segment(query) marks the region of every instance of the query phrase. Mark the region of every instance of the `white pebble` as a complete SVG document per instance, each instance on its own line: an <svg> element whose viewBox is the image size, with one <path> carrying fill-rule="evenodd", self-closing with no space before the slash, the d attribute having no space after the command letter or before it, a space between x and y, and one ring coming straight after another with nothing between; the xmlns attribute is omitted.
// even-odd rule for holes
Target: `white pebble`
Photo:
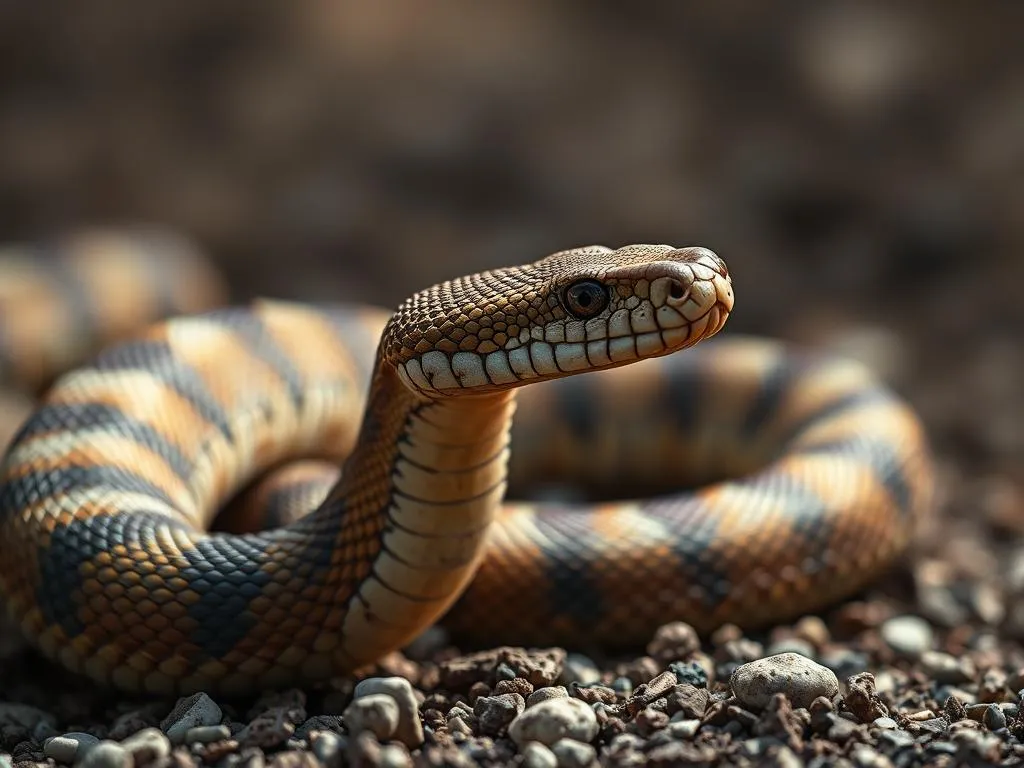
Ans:
<svg viewBox="0 0 1024 768"><path fill-rule="evenodd" d="M509 727L509 736L521 748L530 741L536 741L549 746L561 739L568 738L583 742L591 742L598 732L597 718L593 710L584 702L578 699L568 699L554 698L539 703L527 709L513 720Z"/></svg>
<svg viewBox="0 0 1024 768"><path fill-rule="evenodd" d="M933 646L934 633L929 623L920 617L912 615L900 615L884 621L878 630L884 642L895 652L912 659L916 659Z"/></svg>
<svg viewBox="0 0 1024 768"><path fill-rule="evenodd" d="M557 768L558 764L558 760L554 753L546 746L538 742L529 742L522 751L523 760L522 764L523 768Z"/></svg>
<svg viewBox="0 0 1024 768"><path fill-rule="evenodd" d="M369 678L357 683L354 692L354 700L373 694L385 694L391 696L398 706L399 720L394 736L409 748L414 749L422 745L424 737L419 711L419 704L411 684L407 679L399 677Z"/></svg>
<svg viewBox="0 0 1024 768"><path fill-rule="evenodd" d="M386 694L371 694L353 700L343 713L343 719L351 735L356 735L364 731L369 731L380 741L386 741L392 738L397 731L400 719L399 705L394 698Z"/></svg>
<svg viewBox="0 0 1024 768"><path fill-rule="evenodd" d="M145 728L122 740L121 744L133 757L135 764L140 765L147 765L164 759L171 753L171 741L163 732L156 728Z"/></svg>
<svg viewBox="0 0 1024 768"><path fill-rule="evenodd" d="M670 721L667 730L673 739L682 740L692 740L697 733L701 725L701 721L697 719L681 719L674 722Z"/></svg>
<svg viewBox="0 0 1024 768"><path fill-rule="evenodd" d="M100 739L91 734L75 732L70 732L62 735L46 739L43 746L44 755L59 763L70 764L81 758L88 749L99 743Z"/></svg>
<svg viewBox="0 0 1024 768"><path fill-rule="evenodd" d="M318 760L328 768L341 768L343 760L342 751L346 745L342 737L331 731L319 731L311 741L311 749Z"/></svg>
<svg viewBox="0 0 1024 768"><path fill-rule="evenodd" d="M529 708L543 701L559 698L570 698L567 689L563 686L550 686L537 689L526 698L526 707Z"/></svg>
<svg viewBox="0 0 1024 768"><path fill-rule="evenodd" d="M785 693L794 707L808 707L814 699L820 696L831 699L839 693L838 679L831 670L799 654L785 653L764 658L741 665L734 672L730 680L730 685L734 694L744 705L757 709L765 708L775 693Z"/></svg>
<svg viewBox="0 0 1024 768"><path fill-rule="evenodd" d="M596 750L592 745L564 737L551 745L551 752L555 755L559 768L586 768L596 763Z"/></svg>

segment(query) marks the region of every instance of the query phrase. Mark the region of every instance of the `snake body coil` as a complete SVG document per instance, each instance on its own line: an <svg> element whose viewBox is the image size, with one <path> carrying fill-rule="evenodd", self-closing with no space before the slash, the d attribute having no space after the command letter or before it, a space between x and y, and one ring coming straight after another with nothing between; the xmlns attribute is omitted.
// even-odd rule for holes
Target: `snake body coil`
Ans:
<svg viewBox="0 0 1024 768"><path fill-rule="evenodd" d="M900 552L931 500L932 475L920 425L910 411L857 364L803 356L762 340L715 341L681 355L668 355L718 333L733 306L731 281L723 261L706 249L630 245L615 251L594 246L558 253L532 264L471 275L418 293L392 314L368 307L317 308L271 301L174 319L153 327L61 378L18 433L0 470L0 589L11 615L45 654L100 681L131 690L237 692L318 681L350 671L407 642L440 617L460 635L504 643L642 642L658 624L680 617L704 631L723 623L765 624L819 608L863 586ZM611 502L502 502L508 482L514 490L572 482Z"/></svg>

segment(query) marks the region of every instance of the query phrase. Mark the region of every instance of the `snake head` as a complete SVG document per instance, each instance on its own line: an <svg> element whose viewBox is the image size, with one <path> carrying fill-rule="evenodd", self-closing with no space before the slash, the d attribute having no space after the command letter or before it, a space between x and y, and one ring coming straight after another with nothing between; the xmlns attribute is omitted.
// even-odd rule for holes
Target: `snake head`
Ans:
<svg viewBox="0 0 1024 768"><path fill-rule="evenodd" d="M394 366L403 382L416 393L429 396L505 390L531 382L613 367L682 350L720 331L733 307L733 293L728 270L722 259L708 249L697 247L677 248L667 245L630 245L614 250L598 245L558 252L531 264L477 273L433 286L405 301L390 321L382 339L381 361Z"/></svg>

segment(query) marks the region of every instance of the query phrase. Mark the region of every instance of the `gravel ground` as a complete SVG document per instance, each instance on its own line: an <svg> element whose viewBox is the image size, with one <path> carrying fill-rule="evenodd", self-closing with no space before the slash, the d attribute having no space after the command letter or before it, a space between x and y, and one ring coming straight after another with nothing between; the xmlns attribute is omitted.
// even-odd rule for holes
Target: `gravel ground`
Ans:
<svg viewBox="0 0 1024 768"><path fill-rule="evenodd" d="M392 654L358 680L341 680L319 693L291 690L267 694L254 701L217 701L202 693L174 701L133 701L66 679L11 643L2 666L5 701L0 704L0 759L13 766L80 765L95 768L162 766L428 766L439 765L614 766L662 765L895 766L1020 765L1024 760L1024 718L1018 709L1024 690L1024 652L1000 643L993 633L957 630L940 633L918 616L897 613L887 600L848 603L827 621L811 616L763 637L752 637L729 625L703 643L687 624L676 622L659 627L641 657L619 660L587 657L560 649L499 648L463 654L446 643L443 631L432 631L404 654Z"/></svg>
<svg viewBox="0 0 1024 768"><path fill-rule="evenodd" d="M389 304L438 279L586 242L660 241L707 244L726 258L735 277L738 304L727 331L763 333L848 352L870 362L919 410L933 438L942 486L940 504L904 563L862 596L820 617L752 636L729 626L698 642L682 625L667 625L633 658L582 657L561 649L455 649L437 631L363 675L378 682L337 681L328 691L271 693L258 701L132 701L72 679L26 650L8 629L0 634L0 768L11 765L436 765L740 765L967 766L1024 764L1024 722L1018 712L1024 676L1024 320L1019 288L1024 282L1024 61L1018 40L1024 12L1020 3L920 4L790 2L745 8L733 3L560 6L526 2L493 7L399 0L386 4L193 5L158 1L138 8L65 8L58 17L28 2L0 7L0 236L13 240L85 224L145 219L176 227L199 240L227 272L239 300L260 292L306 299L355 299Z"/></svg>

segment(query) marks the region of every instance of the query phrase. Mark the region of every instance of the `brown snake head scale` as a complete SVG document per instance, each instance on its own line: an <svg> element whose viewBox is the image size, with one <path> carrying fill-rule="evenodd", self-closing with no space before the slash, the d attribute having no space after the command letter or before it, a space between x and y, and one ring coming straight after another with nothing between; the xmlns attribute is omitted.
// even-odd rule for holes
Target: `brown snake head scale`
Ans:
<svg viewBox="0 0 1024 768"><path fill-rule="evenodd" d="M597 245L558 252L531 264L487 271L441 283L418 293L402 304L385 330L381 347L382 361L394 365L403 382L413 391L426 396L451 395L467 389L480 393L510 389L540 378L558 378L571 373L615 367L643 358L661 356L692 345L719 332L733 307L734 296L727 266L713 251L699 247L677 248L667 245L630 245L614 250Z"/></svg>

